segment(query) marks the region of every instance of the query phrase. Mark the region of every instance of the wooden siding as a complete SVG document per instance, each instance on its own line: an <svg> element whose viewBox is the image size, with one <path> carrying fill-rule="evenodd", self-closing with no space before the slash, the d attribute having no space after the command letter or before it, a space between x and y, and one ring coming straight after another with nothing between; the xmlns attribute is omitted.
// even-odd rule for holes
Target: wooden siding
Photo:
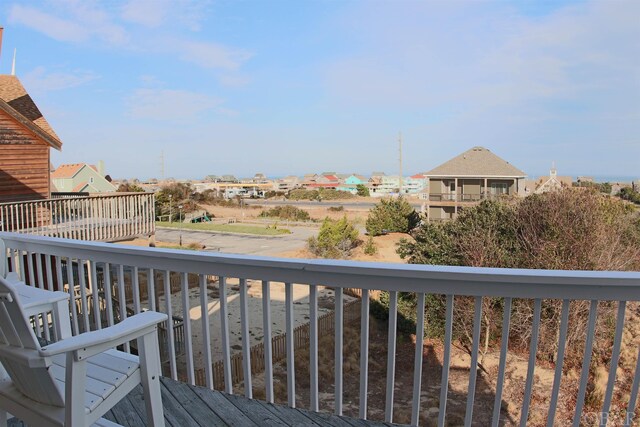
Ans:
<svg viewBox="0 0 640 427"><path fill-rule="evenodd" d="M49 175L50 161L49 145L45 143L30 131L3 111L0 111L0 202L35 200L48 198L50 193L50 179Z"/></svg>

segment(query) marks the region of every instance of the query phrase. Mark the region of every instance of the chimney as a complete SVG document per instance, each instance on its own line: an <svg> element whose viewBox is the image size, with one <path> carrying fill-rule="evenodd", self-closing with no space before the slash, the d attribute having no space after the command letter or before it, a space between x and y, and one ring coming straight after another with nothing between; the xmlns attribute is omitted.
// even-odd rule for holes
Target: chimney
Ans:
<svg viewBox="0 0 640 427"><path fill-rule="evenodd" d="M104 162L103 160L99 160L97 166L97 170L98 174L102 176L103 177L105 176L104 169Z"/></svg>

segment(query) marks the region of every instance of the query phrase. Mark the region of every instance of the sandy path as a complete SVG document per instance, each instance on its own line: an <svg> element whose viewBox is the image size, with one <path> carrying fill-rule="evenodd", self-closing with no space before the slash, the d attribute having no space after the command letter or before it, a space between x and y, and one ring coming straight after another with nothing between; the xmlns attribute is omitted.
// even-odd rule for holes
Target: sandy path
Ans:
<svg viewBox="0 0 640 427"><path fill-rule="evenodd" d="M199 288L193 288L188 291L189 299L188 316L185 316L185 311L182 305L182 297L181 292L176 293L171 296L171 306L174 315L191 319L191 333L195 365L196 369L204 367L204 347L202 314ZM248 297L249 328L250 342L252 346L262 341L264 337L261 281L248 280ZM232 353L242 351L239 283L238 279L227 279L227 298L229 317L229 336ZM211 347L213 362L222 358L220 307L218 282L208 284L208 311L211 340ZM270 301L272 336L284 333L286 325L285 320L285 292L283 283L271 282L270 287ZM294 305L294 327L309 322L309 285L293 285ZM334 291L320 286L318 293L318 310L321 315L332 310L334 302ZM158 300L159 307L166 307L166 299L164 295ZM345 302L350 301L354 298L344 295Z"/></svg>

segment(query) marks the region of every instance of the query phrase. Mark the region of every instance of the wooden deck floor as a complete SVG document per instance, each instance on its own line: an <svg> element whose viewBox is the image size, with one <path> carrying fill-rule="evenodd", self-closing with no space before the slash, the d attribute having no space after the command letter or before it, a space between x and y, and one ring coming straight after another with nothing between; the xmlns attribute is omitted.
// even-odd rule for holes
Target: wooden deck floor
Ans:
<svg viewBox="0 0 640 427"><path fill-rule="evenodd" d="M165 425L177 427L198 426L320 426L347 427L388 426L392 424L367 421L323 413L316 413L284 406L269 404L263 401L247 399L241 396L231 395L201 387L192 386L161 377ZM139 386L110 411L104 417L127 427L141 427L147 425L141 385ZM22 422L12 419L8 424L12 427L22 426Z"/></svg>
<svg viewBox="0 0 640 427"><path fill-rule="evenodd" d="M322 413L311 412L279 405L272 405L261 401L215 391L202 387L195 387L166 378L161 378L162 388L162 400L166 425L179 427L194 426L326 426L349 427L384 426L391 425ZM138 387L108 413L105 417L124 426L137 427L146 425L146 417L142 395L142 386Z"/></svg>
<svg viewBox="0 0 640 427"><path fill-rule="evenodd" d="M311 412L279 405L273 405L262 401L247 399L241 396L231 395L201 387L196 387L161 377L164 413L167 426L181 427L186 426L319 426L354 427L383 426L387 424L336 416L331 414ZM136 427L146 425L146 416L142 399L142 390L140 386L111 411L106 417L125 426Z"/></svg>

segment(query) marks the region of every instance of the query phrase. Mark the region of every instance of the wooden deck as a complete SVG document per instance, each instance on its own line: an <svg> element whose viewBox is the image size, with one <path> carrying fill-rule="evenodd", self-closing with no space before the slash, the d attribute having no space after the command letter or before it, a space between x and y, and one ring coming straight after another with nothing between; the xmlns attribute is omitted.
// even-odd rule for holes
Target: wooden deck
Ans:
<svg viewBox="0 0 640 427"><path fill-rule="evenodd" d="M392 426L392 424L368 421L322 413L318 413L271 404L261 401L210 390L206 388L193 386L161 377L165 425L177 427L198 426L320 426L347 427ZM147 425L141 385L139 386L109 412L104 417L127 427L141 427ZM14 418L7 423L11 427L21 427L25 425Z"/></svg>

